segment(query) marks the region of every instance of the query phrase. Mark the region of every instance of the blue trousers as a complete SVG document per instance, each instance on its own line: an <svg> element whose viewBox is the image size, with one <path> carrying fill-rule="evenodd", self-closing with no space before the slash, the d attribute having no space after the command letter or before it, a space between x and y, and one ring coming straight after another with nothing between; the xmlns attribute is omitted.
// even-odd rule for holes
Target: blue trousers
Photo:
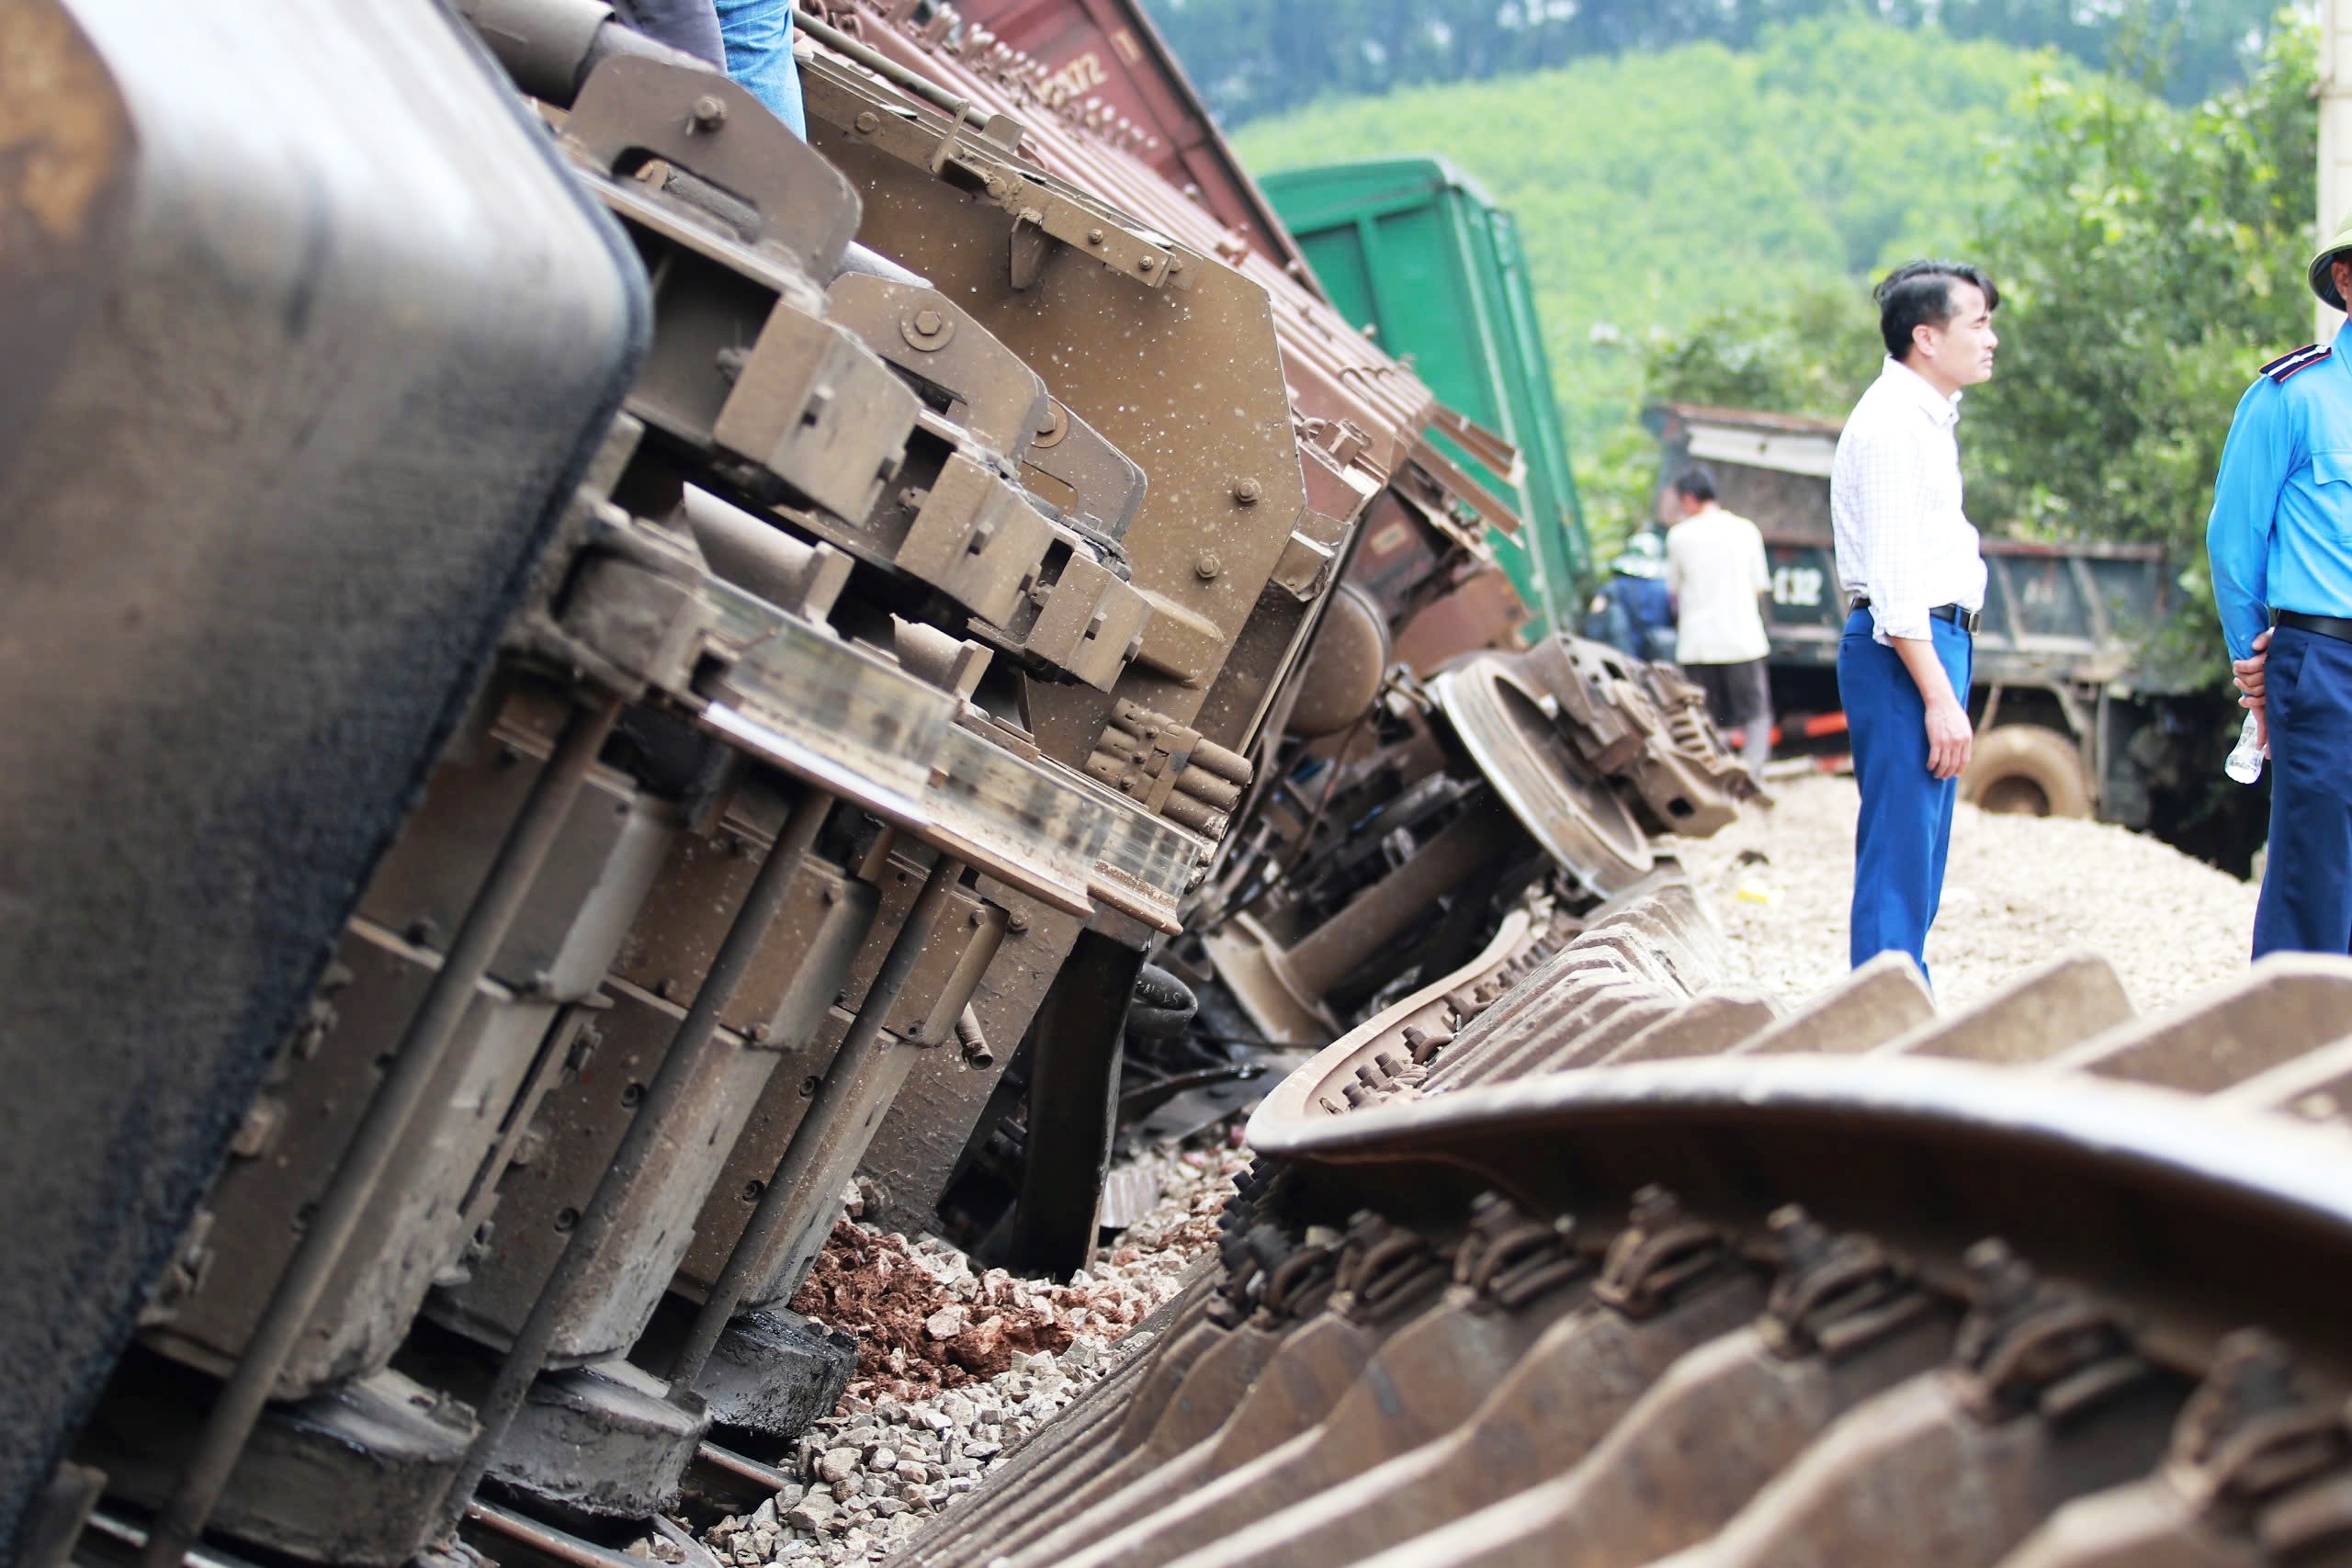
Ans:
<svg viewBox="0 0 2352 1568"><path fill-rule="evenodd" d="M792 17L789 0L716 0L717 26L724 45L726 67L729 74L766 105L789 129L805 140L807 136L802 88L792 50Z"/></svg>
<svg viewBox="0 0 2352 1568"><path fill-rule="evenodd" d="M2272 775L2270 848L2254 927L2253 955L2286 951L2342 954L2352 951L2352 643L2282 625L2275 628L2266 668L2266 695Z"/></svg>
<svg viewBox="0 0 2352 1568"><path fill-rule="evenodd" d="M1838 648L1838 681L1860 798L1856 835L1856 866L1849 930L1851 963L1858 967L1883 951L1905 951L1925 969L1924 944L1939 903L1957 792L1957 780L1937 780L1928 771L1923 698L1896 652L1872 639L1872 614L1864 608L1850 614ZM1964 628L1939 619L1930 622L1935 650L1960 700L1966 702L1973 665L1973 641Z"/></svg>

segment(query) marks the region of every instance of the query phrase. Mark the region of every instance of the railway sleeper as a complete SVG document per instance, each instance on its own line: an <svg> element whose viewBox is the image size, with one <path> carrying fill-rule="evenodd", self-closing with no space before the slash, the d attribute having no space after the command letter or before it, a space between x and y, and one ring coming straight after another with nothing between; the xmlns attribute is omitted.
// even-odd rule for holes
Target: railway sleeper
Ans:
<svg viewBox="0 0 2352 1568"><path fill-rule="evenodd" d="M2352 1359L2278 1260L2289 1247L2335 1279L2352 1250L2352 1148L2340 1141L2352 1078L2352 962L2282 957L2188 1002L2141 1016L2103 959L2061 955L1964 1010L1939 1013L1908 959L1881 958L1794 1010L1716 983L1705 942L1684 942L1669 987L1593 923L1542 953L1531 919L1513 940L1351 1032L1272 1095L1250 1128L1262 1159L1235 1202L1219 1292L1146 1404L1136 1384L1098 1387L1066 1420L1116 1435L1082 1473L1003 1503L994 1483L911 1542L899 1562L1089 1568L1877 1563L2005 1568L2352 1562ZM1374 1249L1413 1246L1447 1267L1447 1283L1374 1321L1339 1282ZM1337 1246L1332 1289L1266 1296L1283 1260ZM1804 1172L1803 1202L1761 1206L1782 1170ZM1760 1142L1734 1107L1773 1119L1792 1125ZM1654 939L1669 922L1619 913L1615 927ZM1617 1220L1589 1201L1614 1190L1633 1197ZM1687 1202L1634 1176L1692 1185ZM2083 1172L2082 1190L2050 1184L2056 1168ZM2209 1233L2199 1203L2230 1215Z"/></svg>

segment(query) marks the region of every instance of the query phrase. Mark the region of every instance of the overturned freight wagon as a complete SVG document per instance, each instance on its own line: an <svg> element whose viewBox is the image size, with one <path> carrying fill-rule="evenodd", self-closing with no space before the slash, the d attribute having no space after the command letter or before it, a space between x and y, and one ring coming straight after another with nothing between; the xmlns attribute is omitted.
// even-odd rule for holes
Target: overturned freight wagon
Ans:
<svg viewBox="0 0 2352 1568"><path fill-rule="evenodd" d="M1718 821L1738 777L1679 682L1565 642L1516 651L1507 626L1453 613L1420 674L1392 660L1398 633L1457 601L1509 515L1427 440L1434 400L1288 269L1155 170L1147 136L1053 95L1039 65L943 6L845 6L802 16L806 142L730 81L625 28L594 0L334 6L265 0L220 11L36 0L0 12L0 326L7 750L0 931L10 989L0 1215L20 1262L0 1288L0 1526L24 1561L401 1562L463 1532L498 1552L592 1555L587 1537L663 1506L693 1466L763 1484L774 1444L808 1421L839 1348L783 1313L859 1169L914 1224L962 1181L961 1221L1026 1267L1071 1268L1091 1246L1117 1050L1147 952L1328 1032L1394 979L1449 964L1531 886L1580 908L1645 873L1651 829Z"/></svg>
<svg viewBox="0 0 2352 1568"><path fill-rule="evenodd" d="M1516 220L1474 180L1445 157L1416 155L1287 169L1268 175L1265 188L1339 310L1390 353L1404 358L1445 402L1514 444L1518 461L1501 461L1461 439L1468 431L1440 431L1434 438L1483 484L1510 500L1523 526L1492 543L1520 597L1532 609L1531 633L1579 626L1593 565Z"/></svg>

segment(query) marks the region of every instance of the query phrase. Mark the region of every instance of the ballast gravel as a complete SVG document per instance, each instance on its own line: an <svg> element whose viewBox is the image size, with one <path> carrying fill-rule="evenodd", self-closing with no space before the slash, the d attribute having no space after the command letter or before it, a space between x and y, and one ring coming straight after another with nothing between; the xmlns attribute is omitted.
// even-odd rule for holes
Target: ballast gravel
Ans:
<svg viewBox="0 0 2352 1568"><path fill-rule="evenodd" d="M1065 1285L975 1269L965 1254L935 1237L908 1238L843 1219L795 1306L860 1339L860 1366L838 1408L804 1436L786 1470L796 1482L751 1514L723 1518L701 1537L710 1554L729 1568L807 1567L877 1562L986 1475L1011 1450L1143 1342L1131 1338L1136 1325L1177 1292L1193 1261L1215 1243L1219 1214L1250 1156L1230 1142L1146 1153L1137 1161L1161 1190L1149 1213ZM631 1556L679 1563L688 1554L657 1536L627 1549Z"/></svg>
<svg viewBox="0 0 2352 1568"><path fill-rule="evenodd" d="M2258 888L2143 834L2092 820L1988 814L1962 802L1957 807L1941 907L1926 948L1939 1008L1966 1007L2050 959L2075 953L2102 953L2112 963L2131 999L2143 1011L2161 1008L2245 971ZM1713 838L1680 844L1680 858L1729 936L1747 974L1734 976L1794 1004L1849 973L1848 935L1858 793L1850 776L1814 775L1773 783L1774 808L1750 811Z"/></svg>

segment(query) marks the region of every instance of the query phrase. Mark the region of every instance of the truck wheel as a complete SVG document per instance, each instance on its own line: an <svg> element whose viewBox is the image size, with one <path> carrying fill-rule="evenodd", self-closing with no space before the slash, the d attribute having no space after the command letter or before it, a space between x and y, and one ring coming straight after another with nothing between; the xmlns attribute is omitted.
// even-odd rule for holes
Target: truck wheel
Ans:
<svg viewBox="0 0 2352 1568"><path fill-rule="evenodd" d="M2000 726L1976 737L1971 761L1960 777L1961 795L1988 812L2081 818L2092 815L2091 785L2077 746L2060 731L2027 722Z"/></svg>

